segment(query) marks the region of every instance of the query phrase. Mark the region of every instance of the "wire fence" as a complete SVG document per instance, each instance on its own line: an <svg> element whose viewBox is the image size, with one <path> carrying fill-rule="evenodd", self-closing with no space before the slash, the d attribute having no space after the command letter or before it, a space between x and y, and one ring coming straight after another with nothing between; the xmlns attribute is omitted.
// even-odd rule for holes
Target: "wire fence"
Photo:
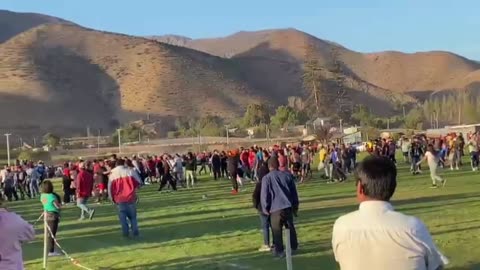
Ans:
<svg viewBox="0 0 480 270"><path fill-rule="evenodd" d="M30 223L35 227L43 217L44 219L44 230L46 229L48 233L44 235L49 235L53 240L55 244L60 250L62 255L66 257L71 263L77 267L87 270L95 270L81 264L80 263L77 259L73 258L60 244L57 238L53 234L51 229L48 225L46 221L45 214L43 211L42 213L35 221L31 222ZM48 237L44 237L44 242L45 244L47 240L48 242ZM44 254L44 262L48 259L48 255L46 258ZM44 248L46 248L46 245L44 245Z"/></svg>

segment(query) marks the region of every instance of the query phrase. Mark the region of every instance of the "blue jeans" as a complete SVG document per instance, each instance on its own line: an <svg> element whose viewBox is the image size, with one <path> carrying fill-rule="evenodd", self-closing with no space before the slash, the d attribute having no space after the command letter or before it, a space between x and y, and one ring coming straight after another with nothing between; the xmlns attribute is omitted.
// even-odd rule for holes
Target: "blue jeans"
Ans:
<svg viewBox="0 0 480 270"><path fill-rule="evenodd" d="M34 198L35 198L35 197L40 195L38 181L36 180L32 180L34 181L30 181L30 187L31 197Z"/></svg>
<svg viewBox="0 0 480 270"><path fill-rule="evenodd" d="M88 198L77 198L77 207L80 208L81 212L81 214L80 218L83 219L85 217L84 213L90 214L89 213L91 209L88 208L86 204L87 204Z"/></svg>
<svg viewBox="0 0 480 270"><path fill-rule="evenodd" d="M271 228L270 220L270 216L266 215L265 216L262 212L258 215L260 216L261 226L263 234L264 245L269 246L270 246L270 226Z"/></svg>
<svg viewBox="0 0 480 270"><path fill-rule="evenodd" d="M129 226L128 219L130 222L131 228L133 236L138 236L139 234L137 219L136 204L134 203L120 203L118 204L117 204L119 220L121 224L122 229L122 233L124 237L128 237L129 235Z"/></svg>

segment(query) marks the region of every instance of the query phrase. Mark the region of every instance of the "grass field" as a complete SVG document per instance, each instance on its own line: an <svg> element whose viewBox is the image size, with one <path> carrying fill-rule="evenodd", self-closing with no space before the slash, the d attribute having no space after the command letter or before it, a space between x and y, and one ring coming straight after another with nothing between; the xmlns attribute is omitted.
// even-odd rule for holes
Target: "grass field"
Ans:
<svg viewBox="0 0 480 270"><path fill-rule="evenodd" d="M185 269L207 270L212 269L286 269L284 261L256 251L262 241L257 214L251 206L252 185L247 185L247 190L236 196L229 195L230 188L227 181L215 182L204 178L195 190L182 190L174 194L157 194L156 187L147 186L140 192L141 200L138 208L141 239L136 241L122 239L115 209L112 205L93 205L98 211L93 221L77 222L79 211L75 206L64 209L58 237L64 248L82 264L92 269L160 269L164 270ZM450 172L446 170L440 173L448 178L447 188L430 190L430 180L427 173L417 176L411 176L403 165L400 169L397 191L392 202L397 210L420 217L427 224L438 246L451 260L450 269L480 269L480 175L467 170ZM333 222L339 216L357 208L354 196L354 185L352 181L340 184L326 184L318 179L299 186L301 205L297 225L301 251L293 259L294 269L304 270L313 269L337 269L332 253L330 242ZM42 226L37 224L38 240L24 246L24 255L27 269L41 269L42 245ZM41 212L40 202L30 200L11 204L10 209L17 212L28 220L35 220ZM49 259L49 269L78 269L64 258ZM208 198L202 200L204 193Z"/></svg>

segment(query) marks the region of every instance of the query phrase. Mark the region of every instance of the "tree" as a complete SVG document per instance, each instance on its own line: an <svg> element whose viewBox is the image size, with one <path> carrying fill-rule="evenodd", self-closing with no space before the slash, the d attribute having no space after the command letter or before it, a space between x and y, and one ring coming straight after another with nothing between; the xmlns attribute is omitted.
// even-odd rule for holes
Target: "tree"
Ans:
<svg viewBox="0 0 480 270"><path fill-rule="evenodd" d="M40 160L49 162L50 160L51 162L51 156L49 152L43 151L38 151L26 150L22 150L24 151L20 152L17 158L17 159L21 160L34 161L38 161Z"/></svg>
<svg viewBox="0 0 480 270"><path fill-rule="evenodd" d="M337 114L340 118L345 120L350 119L352 111L352 103L347 91L344 85L345 83L346 77L343 70L344 63L341 61L339 53L337 49L333 48L331 52L332 64L328 71L333 78L335 83L336 91L335 102Z"/></svg>
<svg viewBox="0 0 480 270"><path fill-rule="evenodd" d="M352 118L353 118L361 123L359 125L372 127L374 124L374 118L367 107L363 105L360 105L357 110L357 111L353 113Z"/></svg>
<svg viewBox="0 0 480 270"><path fill-rule="evenodd" d="M59 145L60 141L60 137L51 133L48 133L43 136L43 144L49 147L54 149Z"/></svg>
<svg viewBox="0 0 480 270"><path fill-rule="evenodd" d="M303 74L302 78L303 84L303 88L308 92L314 103L315 109L317 116L324 115L330 112L329 108L330 109L332 105L329 101L326 88L324 82L326 79L325 72L326 72L325 68L321 66L315 52L315 47L311 44L307 44L306 49L305 59L303 67Z"/></svg>
<svg viewBox="0 0 480 270"><path fill-rule="evenodd" d="M318 127L315 132L318 140L324 143L329 142L333 136L333 133L330 132L329 128L322 126Z"/></svg>
<svg viewBox="0 0 480 270"><path fill-rule="evenodd" d="M406 115L405 120L405 127L408 129L421 129L422 127L421 123L422 124L424 119L422 111L418 108L414 108Z"/></svg>
<svg viewBox="0 0 480 270"><path fill-rule="evenodd" d="M269 109L267 105L262 103L261 104L253 103L254 104L249 104L246 109L243 120L243 124L246 128L247 127L259 126L263 124L269 124L270 120L270 114Z"/></svg>
<svg viewBox="0 0 480 270"><path fill-rule="evenodd" d="M127 124L127 125L121 128L120 130L121 142L124 143L135 142L139 142L141 138L148 138L151 134L147 133L145 130L140 127L135 125ZM112 135L112 144L118 144L118 131L115 131Z"/></svg>
<svg viewBox="0 0 480 270"><path fill-rule="evenodd" d="M271 118L271 123L272 127L277 128L283 128L292 125L294 125L298 124L299 120L299 114L292 108L288 106L281 106L276 109L275 116L274 114Z"/></svg>

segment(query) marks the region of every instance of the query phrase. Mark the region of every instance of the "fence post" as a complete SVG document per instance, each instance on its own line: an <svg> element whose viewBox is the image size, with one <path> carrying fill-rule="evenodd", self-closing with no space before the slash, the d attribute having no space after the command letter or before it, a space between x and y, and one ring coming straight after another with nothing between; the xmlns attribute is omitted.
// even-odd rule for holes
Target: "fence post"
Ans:
<svg viewBox="0 0 480 270"><path fill-rule="evenodd" d="M292 259L291 241L290 234L290 228L287 227L285 231L286 235L286 256L287 270L293 270Z"/></svg>
<svg viewBox="0 0 480 270"><path fill-rule="evenodd" d="M44 211L44 244L43 261L43 269L47 269L48 249L48 230L47 225L48 227L46 211L45 213Z"/></svg>

